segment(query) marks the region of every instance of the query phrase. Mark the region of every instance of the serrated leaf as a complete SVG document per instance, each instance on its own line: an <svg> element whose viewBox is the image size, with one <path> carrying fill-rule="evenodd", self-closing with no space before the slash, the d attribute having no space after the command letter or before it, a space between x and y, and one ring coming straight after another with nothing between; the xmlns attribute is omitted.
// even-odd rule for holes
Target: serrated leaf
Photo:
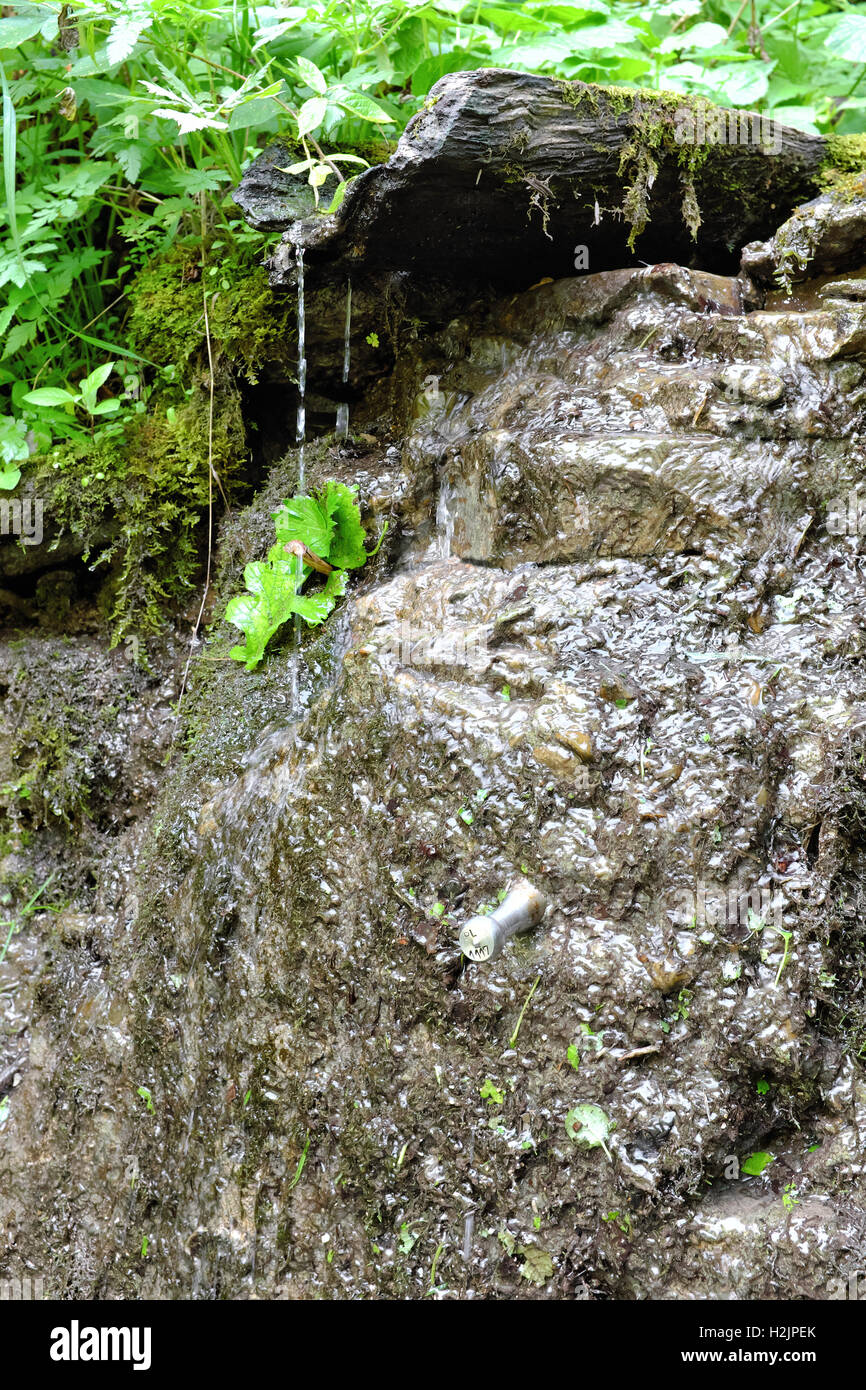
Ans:
<svg viewBox="0 0 866 1390"><path fill-rule="evenodd" d="M113 25L107 41L106 54L109 67L123 62L131 55L141 35L151 24L151 15L134 14L119 18Z"/></svg>
<svg viewBox="0 0 866 1390"><path fill-rule="evenodd" d="M529 1282L539 1287L544 1285L553 1275L555 1271L553 1260L548 1252L537 1247L520 1247L524 1257L524 1262L520 1269L520 1275Z"/></svg>
<svg viewBox="0 0 866 1390"><path fill-rule="evenodd" d="M328 482L324 503L325 511L332 521L334 529L327 557L332 564L341 569L352 569L361 567L368 557L365 548L365 536L356 499L355 489L342 483Z"/></svg>
<svg viewBox="0 0 866 1390"><path fill-rule="evenodd" d="M159 118L174 121L177 125L181 134L204 129L229 130L226 122L214 116L194 113L193 112L163 108L153 110L152 115Z"/></svg>
<svg viewBox="0 0 866 1390"><path fill-rule="evenodd" d="M614 1125L599 1106L589 1103L584 1103L573 1108L566 1117L565 1125L568 1135L576 1142L588 1148L602 1147L610 1162L613 1161L606 1142Z"/></svg>
<svg viewBox="0 0 866 1390"><path fill-rule="evenodd" d="M330 547L336 523L315 496L299 496L284 501L274 516L277 539L285 545L292 541L300 541L323 559L330 560Z"/></svg>

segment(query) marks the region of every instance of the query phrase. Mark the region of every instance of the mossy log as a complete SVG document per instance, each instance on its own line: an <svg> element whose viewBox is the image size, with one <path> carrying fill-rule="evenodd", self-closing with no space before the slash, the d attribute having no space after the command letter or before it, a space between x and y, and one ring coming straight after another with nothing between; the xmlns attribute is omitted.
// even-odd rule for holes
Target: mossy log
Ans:
<svg viewBox="0 0 866 1390"><path fill-rule="evenodd" d="M457 278L509 286L547 275L554 277L645 261L676 261L722 272L734 271L744 243L769 236L792 209L818 192L829 153L827 140L782 127L755 113L722 110L702 99L565 82L517 72L491 69L442 77L387 162L367 170L352 183L338 212L293 221L292 180L266 154L250 168L235 196L253 223L266 189L269 226L280 226L278 181L283 179L286 234L270 265L274 285L292 283L295 243L306 246L309 264L329 264L336 274L362 264L365 270L411 271L418 277Z"/></svg>

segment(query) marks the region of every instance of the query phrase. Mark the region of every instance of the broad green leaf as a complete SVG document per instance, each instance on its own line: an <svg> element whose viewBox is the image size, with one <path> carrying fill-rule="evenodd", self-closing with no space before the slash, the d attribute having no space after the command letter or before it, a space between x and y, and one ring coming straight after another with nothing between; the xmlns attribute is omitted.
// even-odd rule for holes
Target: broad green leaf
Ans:
<svg viewBox="0 0 866 1390"><path fill-rule="evenodd" d="M45 387L27 393L21 398L23 403L44 407L63 406L73 403L76 399L75 395L61 388Z"/></svg>
<svg viewBox="0 0 866 1390"><path fill-rule="evenodd" d="M0 50L16 48L21 44L36 36L52 12L48 6L40 6L38 12L27 16L19 17L13 16L0 19Z"/></svg>
<svg viewBox="0 0 866 1390"><path fill-rule="evenodd" d="M332 98L341 109L372 123L393 123L394 118L363 92L348 92L344 91Z"/></svg>
<svg viewBox="0 0 866 1390"><path fill-rule="evenodd" d="M755 1151L747 1156L741 1165L741 1172L748 1175L760 1175L775 1159L774 1155L765 1151Z"/></svg>
<svg viewBox="0 0 866 1390"><path fill-rule="evenodd" d="M721 25L709 22L701 22L684 32L667 36L658 47L658 52L664 53L689 49L708 49L723 46L727 40L727 32Z"/></svg>
<svg viewBox="0 0 866 1390"><path fill-rule="evenodd" d="M606 1142L614 1125L602 1109L594 1104L587 1103L576 1106L567 1114L565 1124L569 1137L588 1148L602 1147L609 1160L613 1161Z"/></svg>
<svg viewBox="0 0 866 1390"><path fill-rule="evenodd" d="M240 628L245 634L246 640L244 646L235 646L230 653L232 658L244 661L248 670L253 670L262 661L266 646L278 630L295 612L296 565L293 557L286 557L282 545L278 543L269 550L266 562L250 562L244 569L244 578L249 594L235 597L228 602L225 615L227 621Z"/></svg>
<svg viewBox="0 0 866 1390"><path fill-rule="evenodd" d="M315 64L303 56L299 56L296 60L299 73L304 83L320 96L327 94L328 86L325 76Z"/></svg>
<svg viewBox="0 0 866 1390"><path fill-rule="evenodd" d="M285 500L274 516L277 538L284 545L295 540L300 541L323 559L328 559L336 523L317 498L310 496L301 496Z"/></svg>
<svg viewBox="0 0 866 1390"><path fill-rule="evenodd" d="M318 96L305 101L298 114L298 136L304 136L317 128L322 122L326 113L328 104L327 98Z"/></svg>
<svg viewBox="0 0 866 1390"><path fill-rule="evenodd" d="M15 488L21 476L21 469L14 467L5 467L0 470L0 490L10 490Z"/></svg>
<svg viewBox="0 0 866 1390"><path fill-rule="evenodd" d="M251 129L259 127L278 117L280 113L280 108L277 102L271 97L256 97L233 108L229 120L229 129L233 131L240 129Z"/></svg>
<svg viewBox="0 0 866 1390"><path fill-rule="evenodd" d="M352 569L361 567L368 557L365 548L365 534L361 521L354 488L341 483L329 482L325 495L324 508L334 527L327 559L339 569Z"/></svg>
<svg viewBox="0 0 866 1390"><path fill-rule="evenodd" d="M335 569L328 577L322 589L315 593L297 595L295 601L295 611L311 626L318 625L328 617L333 608L337 598L343 595L348 581L347 572Z"/></svg>
<svg viewBox="0 0 866 1390"><path fill-rule="evenodd" d="M552 1277L555 1271L553 1260L548 1252L537 1247L521 1247L524 1258L524 1262L520 1269L520 1275L533 1285L542 1286Z"/></svg>
<svg viewBox="0 0 866 1390"><path fill-rule="evenodd" d="M82 395L89 395L94 394L106 382L116 364L112 361L98 367L80 382L79 387Z"/></svg>
<svg viewBox="0 0 866 1390"><path fill-rule="evenodd" d="M826 39L824 46L844 61L856 63L866 63L866 16L847 13L839 17L832 31Z"/></svg>

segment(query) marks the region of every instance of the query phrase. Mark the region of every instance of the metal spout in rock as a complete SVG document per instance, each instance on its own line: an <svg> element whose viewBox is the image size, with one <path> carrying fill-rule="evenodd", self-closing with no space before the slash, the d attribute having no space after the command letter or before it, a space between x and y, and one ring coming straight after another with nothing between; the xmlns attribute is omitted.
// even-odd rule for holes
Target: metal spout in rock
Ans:
<svg viewBox="0 0 866 1390"><path fill-rule="evenodd" d="M480 963L493 960L500 954L508 940L517 933L525 931L536 925L543 917L547 904L545 896L535 887L525 879L515 885L495 911L485 916L475 916L465 923L459 934L459 945L464 955L473 962Z"/></svg>

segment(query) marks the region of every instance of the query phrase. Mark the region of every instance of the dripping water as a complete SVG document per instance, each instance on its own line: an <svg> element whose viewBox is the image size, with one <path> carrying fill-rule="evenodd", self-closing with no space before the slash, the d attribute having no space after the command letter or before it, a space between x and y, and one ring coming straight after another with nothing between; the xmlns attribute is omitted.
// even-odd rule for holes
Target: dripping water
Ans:
<svg viewBox="0 0 866 1390"><path fill-rule="evenodd" d="M350 345L352 293L350 278L347 282L347 289L342 382L345 394L349 378L350 366ZM344 399L338 405L336 420L336 438L341 439L346 439L348 433L349 419L349 405Z"/></svg>
<svg viewBox="0 0 866 1390"><path fill-rule="evenodd" d="M298 400L296 426L296 443L298 447L298 475L297 496L305 493L305 456L306 414L305 404L307 367L306 354L305 294L304 271L304 246L298 245L296 249L297 257L297 323L298 345ZM301 638L301 616L296 613L294 620L294 650L292 659L291 708L293 714L297 711L299 700L299 669ZM303 561L299 555L296 559L296 591L300 589L303 579Z"/></svg>
<svg viewBox="0 0 866 1390"><path fill-rule="evenodd" d="M437 557L445 560L450 559L455 520L452 504L454 500L454 487L444 476L441 482L436 511L436 536L434 544Z"/></svg>

